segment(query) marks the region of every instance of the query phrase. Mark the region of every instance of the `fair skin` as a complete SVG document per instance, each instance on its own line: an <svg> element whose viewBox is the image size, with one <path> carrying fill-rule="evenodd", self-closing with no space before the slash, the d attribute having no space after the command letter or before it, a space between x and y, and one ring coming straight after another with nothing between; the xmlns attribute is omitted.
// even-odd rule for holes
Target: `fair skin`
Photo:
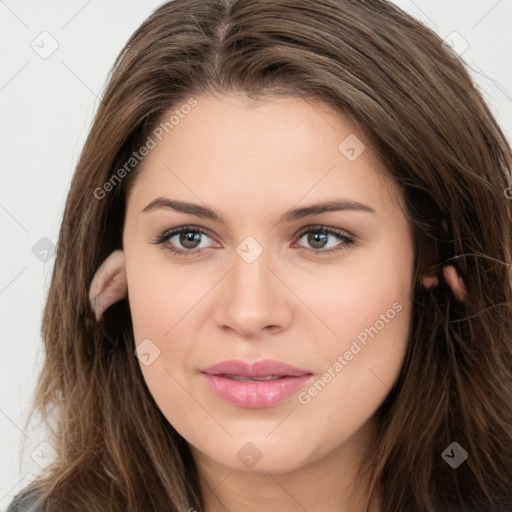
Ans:
<svg viewBox="0 0 512 512"><path fill-rule="evenodd" d="M400 205L403 199L397 187L378 172L382 165L364 135L347 119L324 104L293 97L269 97L255 103L240 95L197 96L197 104L148 154L128 198L123 236L129 301L136 345L149 338L161 355L141 370L149 389L167 420L189 443L198 469L206 511L365 512L368 498L353 483L364 451L375 436L375 415L400 373L407 344L412 306L414 256L411 227ZM229 358L253 362L272 358L309 371L312 376L303 388L274 406L254 408L230 404L211 391L199 370ZM286 212L327 200L356 201L372 209L332 211L279 222ZM207 206L222 216L223 222L161 207L142 212L157 197ZM358 157L350 161L337 146L352 133L367 146ZM185 225L208 234L187 238L175 234L161 244L151 243L165 232ZM359 335L372 325L377 333L352 357L345 355ZM256 249L243 241L251 236L264 251L249 263L236 248ZM331 228L355 240L351 245L331 234L323 235L322 227ZM240 450L262 456L250 467L241 460ZM173 254L168 247L190 252L186 257ZM325 387L307 392L322 377ZM344 363L341 371L334 366L340 355ZM343 250L322 254L333 247Z"/></svg>

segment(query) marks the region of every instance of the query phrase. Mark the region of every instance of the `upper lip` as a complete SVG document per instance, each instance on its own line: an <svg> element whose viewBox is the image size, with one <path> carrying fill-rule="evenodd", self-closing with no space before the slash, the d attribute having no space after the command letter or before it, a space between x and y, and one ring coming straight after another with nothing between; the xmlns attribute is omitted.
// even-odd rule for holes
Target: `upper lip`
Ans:
<svg viewBox="0 0 512 512"><path fill-rule="evenodd" d="M211 375L235 375L249 378L254 377L279 376L296 376L311 375L311 372L276 360L266 360L250 363L240 360L226 360L211 366L202 370L202 372Z"/></svg>

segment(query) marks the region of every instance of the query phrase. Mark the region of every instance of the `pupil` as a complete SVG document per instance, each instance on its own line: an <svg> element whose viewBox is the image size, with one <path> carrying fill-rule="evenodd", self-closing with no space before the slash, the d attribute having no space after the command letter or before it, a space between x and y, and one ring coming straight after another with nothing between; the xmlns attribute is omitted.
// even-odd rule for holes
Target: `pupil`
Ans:
<svg viewBox="0 0 512 512"><path fill-rule="evenodd" d="M189 232L187 233L182 233L180 242L187 248L194 248L194 243L198 241L199 237L201 236L200 233ZM325 244L327 240L327 234L323 233L315 233L309 236L309 242L316 248L322 248Z"/></svg>
<svg viewBox="0 0 512 512"><path fill-rule="evenodd" d="M327 235L328 234L322 233L323 234L317 233L310 236L309 244L310 242L312 246L316 248L322 248L324 243L326 243ZM319 241L321 245L314 245L318 243Z"/></svg>
<svg viewBox="0 0 512 512"><path fill-rule="evenodd" d="M200 233L188 232L186 233L182 233L181 239L180 241L184 247L190 248L194 248L194 242L199 241L197 240L200 236Z"/></svg>

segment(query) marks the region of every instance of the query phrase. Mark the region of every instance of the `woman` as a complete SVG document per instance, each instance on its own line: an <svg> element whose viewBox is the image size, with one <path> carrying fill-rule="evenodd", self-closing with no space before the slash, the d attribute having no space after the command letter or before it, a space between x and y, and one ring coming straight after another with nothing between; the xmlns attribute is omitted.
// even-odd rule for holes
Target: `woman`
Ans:
<svg viewBox="0 0 512 512"><path fill-rule="evenodd" d="M118 58L76 170L66 204L53 275L43 321L46 356L35 405L56 428L51 442L59 456L10 510L155 510L190 511L286 510L378 512L512 510L512 403L510 201L512 155L505 137L457 57L443 47L438 36L385 0L232 2L176 0L157 9L133 35Z"/></svg>

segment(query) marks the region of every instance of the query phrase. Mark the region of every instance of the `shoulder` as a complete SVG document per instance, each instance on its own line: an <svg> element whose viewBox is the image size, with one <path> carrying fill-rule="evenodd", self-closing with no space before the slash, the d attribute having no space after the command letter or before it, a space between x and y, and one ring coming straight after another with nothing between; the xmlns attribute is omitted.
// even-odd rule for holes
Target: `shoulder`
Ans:
<svg viewBox="0 0 512 512"><path fill-rule="evenodd" d="M7 508L6 512L42 512L43 509L35 494L26 491L15 496L13 500Z"/></svg>

